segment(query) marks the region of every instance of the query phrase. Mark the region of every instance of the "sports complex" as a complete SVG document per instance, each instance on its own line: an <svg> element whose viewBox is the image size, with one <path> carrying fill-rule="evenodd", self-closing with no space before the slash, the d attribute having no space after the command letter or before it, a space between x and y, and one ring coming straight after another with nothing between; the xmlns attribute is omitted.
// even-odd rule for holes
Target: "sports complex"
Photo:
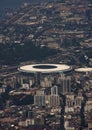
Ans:
<svg viewBox="0 0 92 130"><path fill-rule="evenodd" d="M74 70L77 72L83 73L92 72L92 67L87 67L83 68L78 68Z"/></svg>
<svg viewBox="0 0 92 130"><path fill-rule="evenodd" d="M71 71L73 69L69 66L64 64L34 64L30 65L27 65L19 67L18 69L20 72L29 73L43 73L45 74L48 73L46 74L51 73L61 73L59 72L63 73Z"/></svg>

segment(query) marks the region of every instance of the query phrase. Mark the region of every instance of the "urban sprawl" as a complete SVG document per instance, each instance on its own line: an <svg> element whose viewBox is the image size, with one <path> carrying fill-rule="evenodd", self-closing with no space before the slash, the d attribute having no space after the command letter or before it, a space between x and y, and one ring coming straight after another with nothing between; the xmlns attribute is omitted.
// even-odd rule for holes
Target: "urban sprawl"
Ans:
<svg viewBox="0 0 92 130"><path fill-rule="evenodd" d="M92 0L55 0L52 2L46 2L38 4L25 3L19 8L11 12L11 9L8 9L4 18L0 23L0 130L92 130ZM27 65L32 65L32 66L36 72L32 71L32 69L28 68L29 70L20 70ZM62 65L60 71L50 71L56 69L58 65ZM62 66L70 66L65 72Z"/></svg>

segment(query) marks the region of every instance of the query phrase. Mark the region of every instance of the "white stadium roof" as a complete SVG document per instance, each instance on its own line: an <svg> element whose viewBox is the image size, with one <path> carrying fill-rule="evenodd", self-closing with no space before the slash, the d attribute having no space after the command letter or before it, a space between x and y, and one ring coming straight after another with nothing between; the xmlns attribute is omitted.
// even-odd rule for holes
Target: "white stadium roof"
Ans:
<svg viewBox="0 0 92 130"><path fill-rule="evenodd" d="M44 73L49 73L62 72L67 72L71 70L71 67L67 65L63 64L31 64L33 65L28 65L22 66L18 69L20 72L33 73L39 73L37 72Z"/></svg>
<svg viewBox="0 0 92 130"><path fill-rule="evenodd" d="M80 72L92 72L92 67L84 67L86 68L81 68L75 69L75 71Z"/></svg>

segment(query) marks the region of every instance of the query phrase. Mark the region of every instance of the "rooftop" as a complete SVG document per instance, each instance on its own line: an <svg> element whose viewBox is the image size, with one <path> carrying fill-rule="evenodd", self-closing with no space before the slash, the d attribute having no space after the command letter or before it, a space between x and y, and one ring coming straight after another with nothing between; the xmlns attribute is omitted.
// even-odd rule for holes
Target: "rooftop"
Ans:
<svg viewBox="0 0 92 130"><path fill-rule="evenodd" d="M18 69L20 72L33 73L38 73L36 72L45 73L49 73L62 72L66 72L71 70L71 67L67 65L63 64L36 64L32 65L28 65L22 66Z"/></svg>

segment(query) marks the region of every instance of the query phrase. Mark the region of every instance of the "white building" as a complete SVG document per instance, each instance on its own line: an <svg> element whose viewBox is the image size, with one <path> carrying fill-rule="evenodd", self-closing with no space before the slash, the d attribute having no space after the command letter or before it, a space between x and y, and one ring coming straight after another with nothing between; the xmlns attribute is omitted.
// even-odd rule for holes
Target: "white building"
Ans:
<svg viewBox="0 0 92 130"><path fill-rule="evenodd" d="M56 94L57 96L59 92L58 91L58 86L55 85L51 87L51 95Z"/></svg>

